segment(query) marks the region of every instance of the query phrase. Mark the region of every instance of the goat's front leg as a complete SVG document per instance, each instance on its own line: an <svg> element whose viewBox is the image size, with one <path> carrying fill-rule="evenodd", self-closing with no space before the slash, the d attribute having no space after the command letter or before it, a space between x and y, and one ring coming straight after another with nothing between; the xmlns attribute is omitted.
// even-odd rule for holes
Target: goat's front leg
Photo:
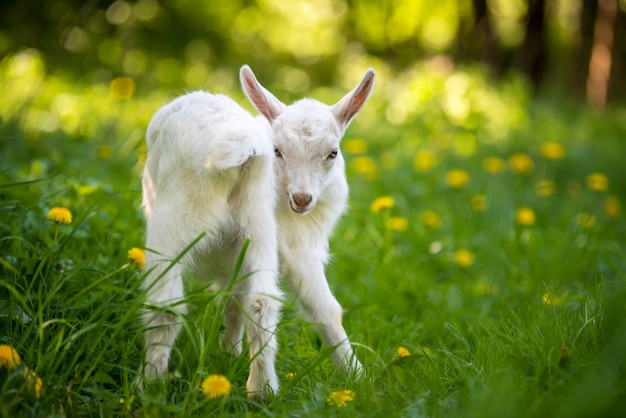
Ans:
<svg viewBox="0 0 626 418"><path fill-rule="evenodd" d="M332 357L334 364L345 371L351 371L358 375L362 374L362 366L354 353L342 324L342 308L330 290L324 271L324 261L312 251L282 251L281 258L284 274L311 321L319 325L318 329L326 345L330 347L335 347Z"/></svg>

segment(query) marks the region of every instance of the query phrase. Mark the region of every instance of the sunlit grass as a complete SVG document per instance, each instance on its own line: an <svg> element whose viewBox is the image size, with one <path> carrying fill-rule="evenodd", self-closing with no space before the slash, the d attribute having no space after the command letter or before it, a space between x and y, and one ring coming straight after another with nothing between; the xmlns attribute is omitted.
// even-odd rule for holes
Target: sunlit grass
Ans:
<svg viewBox="0 0 626 418"><path fill-rule="evenodd" d="M278 416L444 416L500 417L549 416L609 416L620 411L626 388L621 368L625 359L624 304L626 293L626 225L622 211L626 187L620 155L626 128L619 112L598 114L547 102L536 102L528 112L521 104L489 113L488 106L516 98L515 93L500 93L471 71L456 74L428 73L435 84L419 84L417 72L406 75L411 94L392 99L391 122L386 101L373 98L373 123L353 124L343 145L351 188L350 210L342 220L330 245L334 256L327 271L331 286L345 309L345 326L366 369L363 380L333 370L329 348L323 346L312 324L304 320L296 303L287 296L280 328L277 367L283 388L265 404L248 401L245 390L249 361L245 356L234 358L220 349L224 293L213 293L209 284L191 276L186 290L191 312L183 317L184 326L172 355L173 371L138 395L133 384L141 364L142 348L140 322L144 227L140 212L139 180L145 123L167 95L162 91L148 97L130 89L128 80L109 85L65 88L64 80L40 76L36 54L15 65L32 66L24 74L41 83L41 98L23 97L31 90L10 90L6 100L16 108L3 108L0 180L0 401L2 416L127 416L243 416L247 414ZM81 106L86 96L92 99L87 109Z"/></svg>

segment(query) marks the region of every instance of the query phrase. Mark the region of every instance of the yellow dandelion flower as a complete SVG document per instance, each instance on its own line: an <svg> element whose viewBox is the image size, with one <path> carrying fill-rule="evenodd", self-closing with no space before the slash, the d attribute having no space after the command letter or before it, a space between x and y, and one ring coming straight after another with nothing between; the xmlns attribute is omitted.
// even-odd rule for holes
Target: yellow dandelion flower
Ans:
<svg viewBox="0 0 626 418"><path fill-rule="evenodd" d="M527 155L523 153L515 153L509 157L509 161L508 161L510 169L519 174L527 175L532 173L534 169L534 163L532 159Z"/></svg>
<svg viewBox="0 0 626 418"><path fill-rule="evenodd" d="M378 168L375 162L371 157L365 156L359 156L354 158L350 164L350 168L355 172L361 175L367 179L372 180L376 178L378 174Z"/></svg>
<svg viewBox="0 0 626 418"><path fill-rule="evenodd" d="M582 190L582 187L580 183L572 181L568 183L567 187L567 191L568 193L571 197L575 197L579 196Z"/></svg>
<svg viewBox="0 0 626 418"><path fill-rule="evenodd" d="M396 351L397 356L400 358L406 357L411 355L410 351L404 347L400 346L402 347L398 347Z"/></svg>
<svg viewBox="0 0 626 418"><path fill-rule="evenodd" d="M423 172L428 171L435 167L437 160L435 156L431 151L422 150L417 152L413 160L413 166L415 170L419 172Z"/></svg>
<svg viewBox="0 0 626 418"><path fill-rule="evenodd" d="M202 383L201 386L202 391L207 398L212 399L228 396L231 391L231 383L225 376L221 375L217 375L213 374L205 378Z"/></svg>
<svg viewBox="0 0 626 418"><path fill-rule="evenodd" d="M470 203L472 207L475 211L481 212L485 210L486 206L486 195L484 194L477 194L473 196L472 196L470 200Z"/></svg>
<svg viewBox="0 0 626 418"><path fill-rule="evenodd" d="M541 156L547 159L557 160L563 158L565 154L565 148L562 143L554 141L548 141L541 144L540 151Z"/></svg>
<svg viewBox="0 0 626 418"><path fill-rule="evenodd" d="M383 196L375 199L371 204L370 209L372 213L379 213L383 211L383 210L387 210L393 208L395 204L394 198L390 196Z"/></svg>
<svg viewBox="0 0 626 418"><path fill-rule="evenodd" d="M596 220L595 216L592 215L587 213L579 213L576 217L576 224L580 227L587 229L592 228L595 224Z"/></svg>
<svg viewBox="0 0 626 418"><path fill-rule="evenodd" d="M111 158L113 154L113 148L112 146L108 144L103 144L105 145L100 145L97 149L97 155L98 159L103 160L107 160Z"/></svg>
<svg viewBox="0 0 626 418"><path fill-rule="evenodd" d="M394 231L405 231L408 229L409 223L407 219L402 217L391 217L385 221L385 225L387 229Z"/></svg>
<svg viewBox="0 0 626 418"><path fill-rule="evenodd" d="M109 89L110 93L113 98L118 99L128 99L133 96L136 88L135 82L132 78L128 77L117 77L110 82Z"/></svg>
<svg viewBox="0 0 626 418"><path fill-rule="evenodd" d="M427 347L421 347L419 350L419 352L423 355L428 357L432 357L433 353L431 349Z"/></svg>
<svg viewBox="0 0 626 418"><path fill-rule="evenodd" d="M446 182L450 187L458 189L462 188L468 184L470 180L470 176L466 171L459 169L454 169L446 172Z"/></svg>
<svg viewBox="0 0 626 418"><path fill-rule="evenodd" d="M34 394L36 398L40 398L43 384L42 379L33 371L28 369L24 369L24 377L27 383L29 390Z"/></svg>
<svg viewBox="0 0 626 418"><path fill-rule="evenodd" d="M454 259L456 263L459 267L466 268L470 267L474 262L474 254L468 250L464 249L458 249L454 254Z"/></svg>
<svg viewBox="0 0 626 418"><path fill-rule="evenodd" d="M517 223L523 226L530 226L534 225L536 219L534 210L529 207L524 206L517 209L516 214L516 219Z"/></svg>
<svg viewBox="0 0 626 418"><path fill-rule="evenodd" d="M556 184L554 181L550 180L542 180L538 182L537 183L535 187L535 188L537 195L541 197L545 197L550 196L554 194L556 190Z"/></svg>
<svg viewBox="0 0 626 418"><path fill-rule="evenodd" d="M567 366L569 362L570 351L568 347L564 345L563 345L559 347L559 367L563 368Z"/></svg>
<svg viewBox="0 0 626 418"><path fill-rule="evenodd" d="M562 297L555 295L547 293L546 293L542 296L542 300L545 305L548 305L559 306L563 304L564 300Z"/></svg>
<svg viewBox="0 0 626 418"><path fill-rule="evenodd" d="M48 213L48 219L58 224L70 224L72 221L72 214L70 210L66 208L62 207L53 207Z"/></svg>
<svg viewBox="0 0 626 418"><path fill-rule="evenodd" d="M474 293L481 296L497 294L500 291L499 286L484 281L480 281L475 283L473 287Z"/></svg>
<svg viewBox="0 0 626 418"><path fill-rule="evenodd" d="M362 154L368 151L368 145L366 141L362 139L358 138L353 139L349 139L344 142L342 146L343 149L346 153L355 155L356 154Z"/></svg>
<svg viewBox="0 0 626 418"><path fill-rule="evenodd" d="M14 348L9 345L2 344L0 347L0 368L14 369L21 362L20 357L18 353Z"/></svg>
<svg viewBox="0 0 626 418"><path fill-rule="evenodd" d="M138 268L142 268L144 266L145 262L145 251L139 248L131 248L128 252L128 259L131 264Z"/></svg>
<svg viewBox="0 0 626 418"><path fill-rule="evenodd" d="M588 189L593 191L604 192L608 190L609 186L609 180L607 176L601 173L592 173L586 177L586 185Z"/></svg>
<svg viewBox="0 0 626 418"><path fill-rule="evenodd" d="M621 211L621 205L620 201L618 197L613 195L608 195L605 201L604 207L604 211L607 216L611 218L619 218Z"/></svg>
<svg viewBox="0 0 626 418"><path fill-rule="evenodd" d="M381 164L385 170L394 170L398 165L398 155L394 153L389 152L385 152L380 155Z"/></svg>
<svg viewBox="0 0 626 418"><path fill-rule="evenodd" d="M347 403L355 399L355 395L354 391L350 390L343 390L339 391L334 391L328 396L326 401L329 405L333 405L337 407L342 407L347 406Z"/></svg>
<svg viewBox="0 0 626 418"><path fill-rule="evenodd" d="M442 224L442 220L440 216L435 212L431 210L426 210L421 213L420 218L421 222L425 225L431 228L435 229L439 229Z"/></svg>
<svg viewBox="0 0 626 418"><path fill-rule="evenodd" d="M493 174L499 173L499 172L503 171L506 166L505 162L501 158L490 156L483 159L483 170L488 173Z"/></svg>
<svg viewBox="0 0 626 418"><path fill-rule="evenodd" d="M290 372L285 375L285 379L289 380L293 379L296 375L296 373L294 372Z"/></svg>

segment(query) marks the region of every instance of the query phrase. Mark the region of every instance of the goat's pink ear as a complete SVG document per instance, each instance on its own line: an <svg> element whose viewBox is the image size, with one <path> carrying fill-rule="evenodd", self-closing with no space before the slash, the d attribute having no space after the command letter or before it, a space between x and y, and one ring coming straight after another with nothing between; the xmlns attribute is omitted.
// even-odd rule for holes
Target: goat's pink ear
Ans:
<svg viewBox="0 0 626 418"><path fill-rule="evenodd" d="M243 90L248 98L255 108L271 122L277 118L284 110L286 106L258 82L254 74L248 65L243 65L240 70L240 80Z"/></svg>
<svg viewBox="0 0 626 418"><path fill-rule="evenodd" d="M345 96L336 104L331 108L335 116L344 129L346 128L365 103L372 91L374 83L375 74L374 70L370 68L367 71L364 77L358 86Z"/></svg>

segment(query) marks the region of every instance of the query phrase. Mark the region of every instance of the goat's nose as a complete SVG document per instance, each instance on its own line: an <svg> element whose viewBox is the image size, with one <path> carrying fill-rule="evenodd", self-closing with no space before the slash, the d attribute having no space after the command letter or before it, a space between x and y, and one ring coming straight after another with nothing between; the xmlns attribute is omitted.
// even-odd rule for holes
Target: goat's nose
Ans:
<svg viewBox="0 0 626 418"><path fill-rule="evenodd" d="M293 195L293 199L294 203L301 207L303 207L307 205L311 202L312 198L312 195L308 193L296 193Z"/></svg>

